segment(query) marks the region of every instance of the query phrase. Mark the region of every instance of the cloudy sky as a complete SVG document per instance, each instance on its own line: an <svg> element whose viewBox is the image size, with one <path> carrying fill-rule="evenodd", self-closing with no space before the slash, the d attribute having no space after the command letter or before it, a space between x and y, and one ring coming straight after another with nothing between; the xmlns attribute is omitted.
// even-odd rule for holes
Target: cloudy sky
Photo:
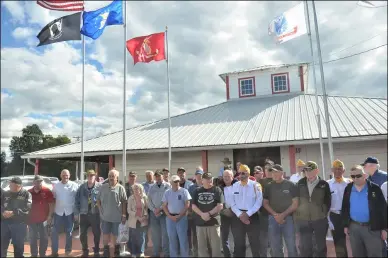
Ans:
<svg viewBox="0 0 389 258"><path fill-rule="evenodd" d="M303 36L278 46L267 33L268 23L276 16L296 5L299 1L223 2L128 2L127 33L129 38L163 31L166 24L169 28L169 48L171 64L171 113L175 115L226 101L225 86L218 74L265 65L311 61L308 37ZM36 122L47 135L67 134L70 138L81 136L81 89L82 67L81 42L64 42L37 48L37 34L49 22L68 13L47 10L37 5L35 1L1 1L1 149L7 151L12 136L20 135L22 127ZM123 26L112 26L106 28L102 36L96 41L86 39L85 94L86 101L85 136L88 138L120 130L122 126L122 102L124 49ZM387 8L365 8L357 5L355 1L316 2L323 61L337 59L387 44ZM334 95L377 97L387 97L387 45L367 53L329 63L324 65L325 76L328 93ZM167 117L166 62L133 65L132 57L126 52L128 65L127 78L127 124L130 127ZM110 1L87 2L86 12L107 5ZM308 90L314 89L310 80Z"/></svg>

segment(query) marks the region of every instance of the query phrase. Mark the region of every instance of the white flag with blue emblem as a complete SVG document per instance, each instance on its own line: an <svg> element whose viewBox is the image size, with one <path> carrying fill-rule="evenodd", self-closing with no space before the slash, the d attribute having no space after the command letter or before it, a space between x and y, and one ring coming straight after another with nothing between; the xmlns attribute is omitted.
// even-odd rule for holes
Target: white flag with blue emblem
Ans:
<svg viewBox="0 0 389 258"><path fill-rule="evenodd" d="M298 37L307 33L307 29L305 17L305 13L303 1L301 3L290 9L274 19L270 23L268 29L269 35L275 35L276 39L278 43L283 43Z"/></svg>

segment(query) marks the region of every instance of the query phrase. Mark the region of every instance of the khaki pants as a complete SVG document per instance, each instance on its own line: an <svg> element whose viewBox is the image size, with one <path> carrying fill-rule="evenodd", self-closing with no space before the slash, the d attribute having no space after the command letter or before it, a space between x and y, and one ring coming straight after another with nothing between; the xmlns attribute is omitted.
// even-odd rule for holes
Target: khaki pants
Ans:
<svg viewBox="0 0 389 258"><path fill-rule="evenodd" d="M221 248L220 249L221 243L220 226L213 226L201 227L197 226L196 229L197 233L198 251L198 257L210 257L211 253L211 257L222 257ZM211 248L210 252L208 250L208 244Z"/></svg>

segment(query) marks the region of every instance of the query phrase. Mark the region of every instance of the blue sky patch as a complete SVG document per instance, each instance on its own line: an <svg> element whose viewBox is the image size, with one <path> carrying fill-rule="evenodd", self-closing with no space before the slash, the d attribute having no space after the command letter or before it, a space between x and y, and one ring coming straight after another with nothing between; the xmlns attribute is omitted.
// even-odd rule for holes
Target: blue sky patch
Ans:
<svg viewBox="0 0 389 258"><path fill-rule="evenodd" d="M74 117L81 117L82 113L81 111L65 111L56 114L46 113L29 113L29 114L25 116L28 117L36 119L51 119L54 117L63 117L67 118ZM96 117L96 114L88 112L84 112L84 117Z"/></svg>
<svg viewBox="0 0 389 258"><path fill-rule="evenodd" d="M63 129L64 127L64 126L63 122L57 122L56 125L57 128L59 128Z"/></svg>

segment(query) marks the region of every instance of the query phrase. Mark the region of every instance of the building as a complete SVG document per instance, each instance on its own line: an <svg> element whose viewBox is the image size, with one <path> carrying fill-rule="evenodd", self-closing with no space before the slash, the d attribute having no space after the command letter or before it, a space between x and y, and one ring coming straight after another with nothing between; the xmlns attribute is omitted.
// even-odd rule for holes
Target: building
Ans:
<svg viewBox="0 0 389 258"><path fill-rule="evenodd" d="M227 157L234 163L238 161L248 164L252 168L256 165L263 165L266 156L285 167L287 176L295 172L295 163L297 159L317 161L321 169L318 127L316 121L316 104L315 95L305 93L308 82L308 63L300 63L288 65L268 66L247 70L233 72L220 75L226 86L226 102L180 115L171 118L172 150L172 173L179 167L185 167L189 175L194 175L196 166L202 165L204 169L217 174L221 166L221 160ZM380 161L382 169L387 170L387 99L355 97L329 96L328 100L334 151L334 157L343 160L348 168L363 161L369 155L376 156ZM158 121L127 129L127 171L134 170L140 173L149 169L153 170L168 167L168 119ZM117 132L85 141L84 145L85 157L89 160L99 159L122 172L122 132ZM80 143L72 143L66 145L27 154L22 157L40 159L51 158L80 159ZM330 173L330 163L327 144L324 144L327 179ZM322 118L322 133L324 140L326 140L326 126ZM318 96L322 117L324 117L322 96ZM123 172L120 177L125 180Z"/></svg>

